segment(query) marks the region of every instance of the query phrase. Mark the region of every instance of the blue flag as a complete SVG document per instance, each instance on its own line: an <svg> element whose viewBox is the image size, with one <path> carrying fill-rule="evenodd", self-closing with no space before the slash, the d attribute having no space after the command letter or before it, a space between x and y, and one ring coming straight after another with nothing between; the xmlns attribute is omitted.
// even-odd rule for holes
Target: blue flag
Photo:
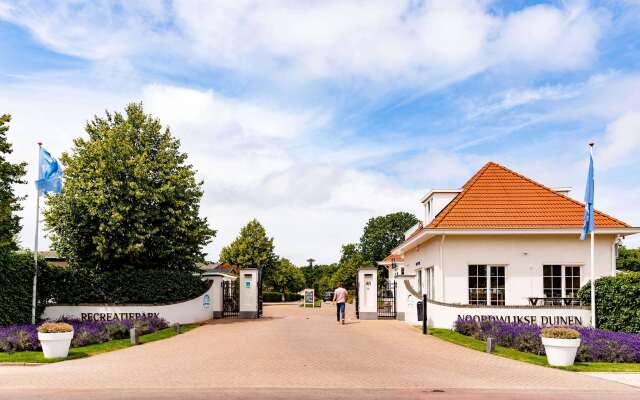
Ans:
<svg viewBox="0 0 640 400"><path fill-rule="evenodd" d="M36 181L36 185L39 192L45 193L52 192L57 193L61 192L62 186L62 171L56 159L51 156L49 152L42 147L40 147L39 160L39 172L38 177L40 178Z"/></svg>
<svg viewBox="0 0 640 400"><path fill-rule="evenodd" d="M585 196L584 200L585 204L584 217L584 221L583 230L580 237L580 240L584 240L586 238L587 234L593 232L595 227L594 216L594 175L593 158L590 154L589 168L586 187L585 192Z"/></svg>

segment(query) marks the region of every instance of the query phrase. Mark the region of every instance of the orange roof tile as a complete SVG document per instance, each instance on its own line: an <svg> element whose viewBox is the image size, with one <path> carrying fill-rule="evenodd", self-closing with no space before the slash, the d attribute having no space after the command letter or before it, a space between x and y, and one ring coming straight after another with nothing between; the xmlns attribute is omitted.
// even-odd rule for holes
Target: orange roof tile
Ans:
<svg viewBox="0 0 640 400"><path fill-rule="evenodd" d="M442 210L425 229L526 229L549 228L580 228L583 224L584 204L583 204L496 163L488 162L463 186L462 191ZM595 211L595 227L625 228L630 226L601 212Z"/></svg>
<svg viewBox="0 0 640 400"><path fill-rule="evenodd" d="M386 256L383 261L392 261L390 262L403 261L404 259L404 255L395 255L391 254L391 255Z"/></svg>

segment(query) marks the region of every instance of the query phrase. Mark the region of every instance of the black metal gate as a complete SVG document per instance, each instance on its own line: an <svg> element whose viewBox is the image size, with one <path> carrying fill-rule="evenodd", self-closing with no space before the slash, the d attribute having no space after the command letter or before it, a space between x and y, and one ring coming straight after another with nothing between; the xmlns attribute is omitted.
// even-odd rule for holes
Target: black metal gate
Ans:
<svg viewBox="0 0 640 400"><path fill-rule="evenodd" d="M239 289L237 281L222 281L223 306L222 316L223 318L230 317L238 317L239 313Z"/></svg>
<svg viewBox="0 0 640 400"><path fill-rule="evenodd" d="M396 282L391 282L384 280L378 289L377 300L377 313L378 319L386 319L384 318L395 319L396 317Z"/></svg>

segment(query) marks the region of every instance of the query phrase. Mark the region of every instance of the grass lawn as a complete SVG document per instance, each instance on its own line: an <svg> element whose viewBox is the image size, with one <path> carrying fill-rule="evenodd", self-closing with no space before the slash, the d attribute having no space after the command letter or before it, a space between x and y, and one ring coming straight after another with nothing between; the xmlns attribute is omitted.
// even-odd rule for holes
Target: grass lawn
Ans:
<svg viewBox="0 0 640 400"><path fill-rule="evenodd" d="M68 358L45 359L41 351L29 351L10 353L0 352L0 363L51 363L86 357L98 354L126 348L131 346L130 339L120 339L107 342L74 348L70 348ZM140 344L142 344L164 339L177 335L173 326L147 335L140 336ZM199 324L186 324L180 326L180 332L184 333L199 326Z"/></svg>
<svg viewBox="0 0 640 400"><path fill-rule="evenodd" d="M567 370L581 372L640 372L640 363L616 363L594 362L579 362L570 367L553 367ZM448 329L430 328L429 333L438 338L479 351L485 351L486 347L486 342L469 337ZM547 363L546 356L538 355L530 353L522 352L509 348L501 346L496 346L496 350L493 354L504 357L533 364L550 367Z"/></svg>

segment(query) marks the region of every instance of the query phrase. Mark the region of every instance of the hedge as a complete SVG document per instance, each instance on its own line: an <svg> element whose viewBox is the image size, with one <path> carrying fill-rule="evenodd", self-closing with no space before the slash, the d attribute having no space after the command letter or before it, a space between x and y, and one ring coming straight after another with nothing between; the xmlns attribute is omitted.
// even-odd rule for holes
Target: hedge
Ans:
<svg viewBox="0 0 640 400"><path fill-rule="evenodd" d="M34 263L33 254L26 252L8 253L0 254L0 326L5 325L31 322L32 290L34 271ZM43 305L41 301L38 305L38 316L43 310ZM42 259L39 264L46 270L46 262Z"/></svg>
<svg viewBox="0 0 640 400"><path fill-rule="evenodd" d="M56 268L50 267L43 273L41 279L46 287L44 291L49 303L68 304L91 303L126 304L145 303L149 304L168 303L186 300L202 295L207 289L209 285L190 272L170 270L144 270L131 268L110 272L93 272L85 270L66 268Z"/></svg>
<svg viewBox="0 0 640 400"><path fill-rule="evenodd" d="M42 258L39 262L38 293L38 301L36 315L41 315L46 304L56 304L103 303L116 304L139 303L153 304L183 301L200 296L207 290L208 284L190 272L167 270L139 270L131 268L113 272L99 273L75 269L50 266ZM0 326L15 324L31 323L32 288L34 269L33 254L28 252L0 253Z"/></svg>
<svg viewBox="0 0 640 400"><path fill-rule="evenodd" d="M640 332L640 272L630 272L612 276L600 278L595 281L596 295L596 320L598 328L614 331L623 332ZM579 296L582 304L590 305L590 293L591 295L590 283L588 283L580 289Z"/></svg>
<svg viewBox="0 0 640 400"><path fill-rule="evenodd" d="M282 296L280 292L262 292L263 302L281 302ZM303 296L297 293L285 293L285 301L297 301L303 298Z"/></svg>

